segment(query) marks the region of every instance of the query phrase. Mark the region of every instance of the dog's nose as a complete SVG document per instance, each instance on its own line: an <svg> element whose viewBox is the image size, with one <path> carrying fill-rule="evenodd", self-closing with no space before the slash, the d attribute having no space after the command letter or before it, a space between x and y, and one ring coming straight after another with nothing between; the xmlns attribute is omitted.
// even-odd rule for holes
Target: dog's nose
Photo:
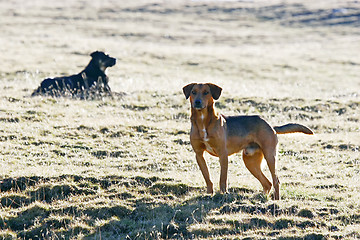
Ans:
<svg viewBox="0 0 360 240"><path fill-rule="evenodd" d="M195 107L197 108L201 108L202 103L200 99L196 99L194 103Z"/></svg>

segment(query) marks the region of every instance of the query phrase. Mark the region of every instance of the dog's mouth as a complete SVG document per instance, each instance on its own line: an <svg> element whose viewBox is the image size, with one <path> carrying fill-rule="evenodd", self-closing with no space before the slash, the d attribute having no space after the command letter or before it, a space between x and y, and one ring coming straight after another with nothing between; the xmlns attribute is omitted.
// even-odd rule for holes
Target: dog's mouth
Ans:
<svg viewBox="0 0 360 240"><path fill-rule="evenodd" d="M115 65L116 63L116 59L114 58L111 59L106 61L99 61L99 67L101 70L101 71L105 72L105 70L109 67L111 67Z"/></svg>
<svg viewBox="0 0 360 240"><path fill-rule="evenodd" d="M112 67L113 66L116 64L116 59L114 58L112 58L106 62L106 66L108 67Z"/></svg>
<svg viewBox="0 0 360 240"><path fill-rule="evenodd" d="M111 67L115 65L116 64L116 60L115 58L112 58L102 61L101 60L99 65L101 66L102 64L103 68Z"/></svg>
<svg viewBox="0 0 360 240"><path fill-rule="evenodd" d="M193 107L195 110L199 110L199 111L204 109L206 107L201 104L194 104Z"/></svg>

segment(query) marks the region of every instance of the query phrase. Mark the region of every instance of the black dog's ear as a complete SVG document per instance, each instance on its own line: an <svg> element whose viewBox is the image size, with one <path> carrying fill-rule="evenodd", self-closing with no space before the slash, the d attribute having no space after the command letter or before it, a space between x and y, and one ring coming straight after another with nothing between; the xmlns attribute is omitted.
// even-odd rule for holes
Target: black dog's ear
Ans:
<svg viewBox="0 0 360 240"><path fill-rule="evenodd" d="M216 85L211 83L207 83L207 84L210 88L210 89L213 99L217 100L220 96L222 91L222 88Z"/></svg>
<svg viewBox="0 0 360 240"><path fill-rule="evenodd" d="M183 92L187 100L189 98L191 91L193 87L196 83L193 83L189 84L183 87Z"/></svg>
<svg viewBox="0 0 360 240"><path fill-rule="evenodd" d="M101 52L97 51L93 52L89 55L93 58L94 58L101 54Z"/></svg>

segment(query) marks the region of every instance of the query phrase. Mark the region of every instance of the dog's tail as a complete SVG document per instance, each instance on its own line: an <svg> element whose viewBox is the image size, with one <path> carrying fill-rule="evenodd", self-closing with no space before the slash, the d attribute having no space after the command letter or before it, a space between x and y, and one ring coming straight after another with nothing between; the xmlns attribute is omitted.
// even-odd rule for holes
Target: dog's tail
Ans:
<svg viewBox="0 0 360 240"><path fill-rule="evenodd" d="M303 125L300 124L290 123L285 125L279 126L275 126L274 129L275 130L277 134L281 134L292 133L299 132L311 135L313 134L313 131L307 127Z"/></svg>
<svg viewBox="0 0 360 240"><path fill-rule="evenodd" d="M31 94L31 98L32 97L36 96L41 95L42 91L41 85L40 87L39 87L33 91L33 93Z"/></svg>

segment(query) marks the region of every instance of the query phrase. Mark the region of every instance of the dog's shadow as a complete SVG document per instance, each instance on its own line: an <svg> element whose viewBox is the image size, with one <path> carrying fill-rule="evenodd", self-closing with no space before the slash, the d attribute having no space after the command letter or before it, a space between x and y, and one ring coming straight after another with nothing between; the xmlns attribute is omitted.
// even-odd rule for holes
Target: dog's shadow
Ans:
<svg viewBox="0 0 360 240"><path fill-rule="evenodd" d="M108 236L118 239L191 239L227 236L233 236L245 233L251 234L255 231L262 229L270 234L295 228L317 227L318 221L311 209L299 209L296 205L288 206L280 206L272 201L268 201L267 196L247 188L229 188L229 193L223 194L206 195L204 187L193 187L170 178L148 177L139 176L135 177L114 176L98 177L86 177L79 175L64 175L56 177L25 177L0 179L0 187L1 191L0 202L3 209L12 212L0 218L0 225L2 230L10 232L18 238L29 239L37 239L40 235L43 239L87 237L85 239L97 239Z"/></svg>
<svg viewBox="0 0 360 240"><path fill-rule="evenodd" d="M4 230L10 231L22 238L32 238L38 236L50 238L60 235L71 237L76 232L83 235L91 237L101 233L115 234L121 238L129 235L132 240L138 236L146 239L155 234L166 239L176 237L190 238L193 233L188 229L193 225L205 223L209 215L215 211L226 213L238 210L231 206L238 204L252 196L253 192L247 189L230 189L230 193L224 194L207 195L204 188L193 187L176 181L172 179L161 179L157 177L132 177L110 176L102 178L86 177L75 175L66 175L52 178L42 177L30 177L8 178L0 180L0 188L3 195L0 198L0 204L7 209L12 209L16 214L2 218L0 224ZM81 228L73 227L80 216L87 216L83 222L87 227ZM71 200L68 204L58 204ZM52 230L45 234L45 229Z"/></svg>

